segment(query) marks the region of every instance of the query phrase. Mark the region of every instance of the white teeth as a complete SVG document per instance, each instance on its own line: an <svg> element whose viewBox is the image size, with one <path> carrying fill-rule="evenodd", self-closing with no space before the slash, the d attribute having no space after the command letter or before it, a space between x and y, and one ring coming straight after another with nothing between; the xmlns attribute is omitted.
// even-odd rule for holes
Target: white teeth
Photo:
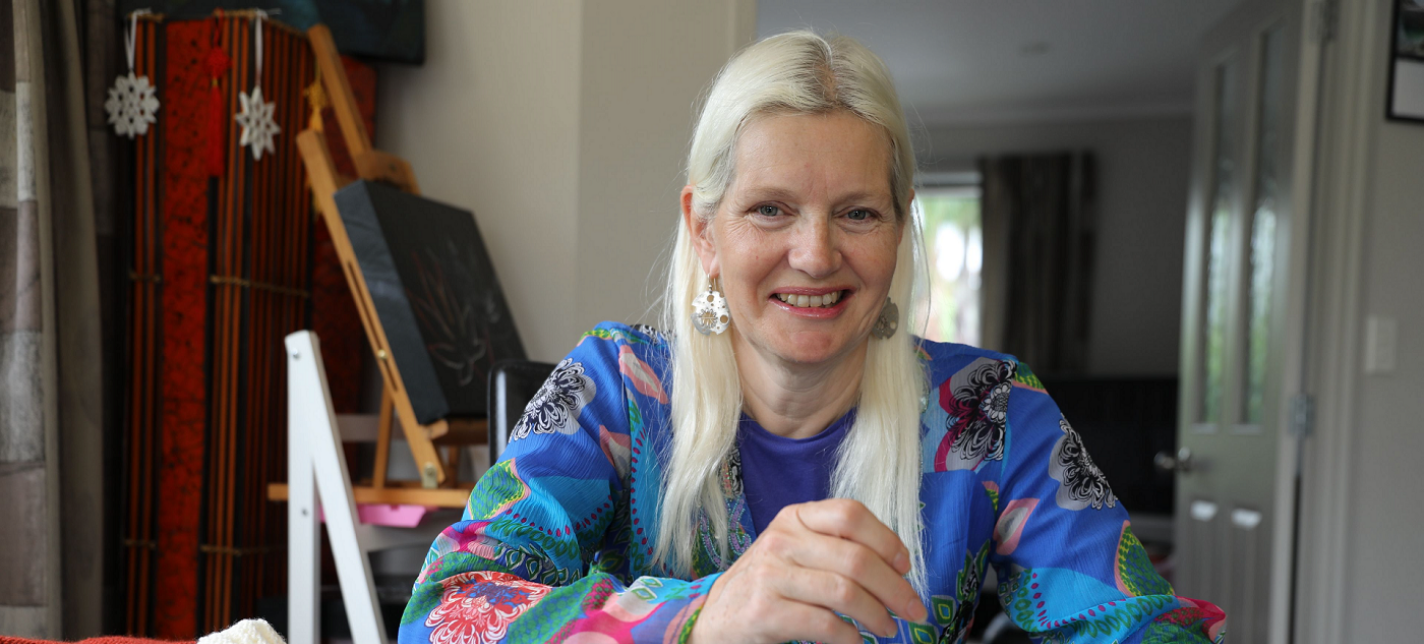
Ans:
<svg viewBox="0 0 1424 644"><path fill-rule="evenodd" d="M775 297L786 303L796 307L829 307L835 305L841 298L841 291L834 291L834 292L813 296L778 293L774 294Z"/></svg>

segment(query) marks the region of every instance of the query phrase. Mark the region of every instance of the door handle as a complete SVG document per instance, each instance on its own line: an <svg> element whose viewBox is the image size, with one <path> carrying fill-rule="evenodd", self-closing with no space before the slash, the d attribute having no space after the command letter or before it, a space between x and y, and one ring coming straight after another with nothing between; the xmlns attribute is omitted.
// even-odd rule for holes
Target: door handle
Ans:
<svg viewBox="0 0 1424 644"><path fill-rule="evenodd" d="M1160 470L1166 472L1177 472L1183 474L1187 474L1191 472L1192 468L1192 453L1189 447L1181 447L1177 452L1175 456L1165 451L1160 452L1154 456L1154 464Z"/></svg>

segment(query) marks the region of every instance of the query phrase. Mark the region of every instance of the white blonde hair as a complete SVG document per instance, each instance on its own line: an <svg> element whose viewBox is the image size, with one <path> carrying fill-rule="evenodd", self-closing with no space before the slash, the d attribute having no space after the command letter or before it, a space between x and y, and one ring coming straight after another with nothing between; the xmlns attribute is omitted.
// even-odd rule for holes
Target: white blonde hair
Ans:
<svg viewBox="0 0 1424 644"><path fill-rule="evenodd" d="M735 144L747 124L769 115L824 114L841 110L883 128L891 140L890 186L899 225L910 226L914 159L907 126L889 72L879 58L854 40L799 31L769 37L739 52L719 73L708 94L693 136L687 170L695 216L711 220L734 176ZM663 327L672 331L671 445L668 449L655 557L672 571L690 575L699 517L705 513L724 559L729 551L727 506L721 484L721 466L734 446L743 400L730 334L703 336L693 329L690 302L709 284L685 223L679 224L672 256L671 276L664 299ZM902 310L901 331L887 339L869 339L855 422L841 446L831 478L831 496L859 500L898 535L909 550L912 567L909 579L922 596L927 587L920 533L922 525L919 497L921 475L920 416L927 383L908 326L914 318L911 296L920 254L918 236L912 227L902 233L889 295Z"/></svg>

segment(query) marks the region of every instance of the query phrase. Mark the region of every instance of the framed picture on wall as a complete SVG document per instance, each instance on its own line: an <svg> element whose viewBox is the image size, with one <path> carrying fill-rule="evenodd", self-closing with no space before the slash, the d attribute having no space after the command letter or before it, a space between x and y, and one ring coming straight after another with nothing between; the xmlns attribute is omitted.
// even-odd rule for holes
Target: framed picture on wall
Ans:
<svg viewBox="0 0 1424 644"><path fill-rule="evenodd" d="M1389 92L1386 104L1386 116L1390 120L1424 123L1424 0L1394 0L1389 79Z"/></svg>

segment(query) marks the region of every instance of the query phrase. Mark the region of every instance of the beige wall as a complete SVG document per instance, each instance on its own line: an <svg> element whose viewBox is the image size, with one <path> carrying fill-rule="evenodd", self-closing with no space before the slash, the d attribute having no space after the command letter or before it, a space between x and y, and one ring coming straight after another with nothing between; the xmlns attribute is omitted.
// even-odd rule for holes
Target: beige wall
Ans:
<svg viewBox="0 0 1424 644"><path fill-rule="evenodd" d="M1088 372L1097 375L1175 375L1178 371L1183 255L1192 128L1190 115L1069 123L931 127L918 152L925 171L973 169L977 155L1090 150L1096 154L1098 197L1098 243L1094 278Z"/></svg>
<svg viewBox="0 0 1424 644"><path fill-rule="evenodd" d="M1392 373L1364 376L1360 365L1353 365L1357 376L1356 422L1350 441L1355 445L1349 489L1351 512L1346 548L1345 621L1350 642L1418 641L1419 581L1424 576L1424 479L1418 473L1424 446L1424 310L1420 248L1424 248L1424 125L1387 122L1383 119L1389 2L1374 0L1378 46L1368 49L1375 57L1368 62L1375 76L1367 118L1371 122L1364 218L1362 315L1394 318L1398 329L1396 368Z"/></svg>
<svg viewBox="0 0 1424 644"><path fill-rule="evenodd" d="M679 214L679 194L685 182L685 161L695 116L694 103L735 48L755 36L755 4L718 2L672 2L647 0L591 3L599 10L585 10L583 22L586 36L582 52L579 145L579 225L577 315L585 327L603 319L657 324L658 310L648 310L660 295L666 280L666 252Z"/></svg>
<svg viewBox="0 0 1424 644"><path fill-rule="evenodd" d="M555 361L572 348L579 334L601 320L646 321L662 276L648 279L672 232L696 97L736 46L755 36L755 1L743 0L713 2L640 0L522 0L518 2L471 2L467 0L427 0L427 63L418 67L382 65L376 145L410 160L427 197L473 209L531 359Z"/></svg>

